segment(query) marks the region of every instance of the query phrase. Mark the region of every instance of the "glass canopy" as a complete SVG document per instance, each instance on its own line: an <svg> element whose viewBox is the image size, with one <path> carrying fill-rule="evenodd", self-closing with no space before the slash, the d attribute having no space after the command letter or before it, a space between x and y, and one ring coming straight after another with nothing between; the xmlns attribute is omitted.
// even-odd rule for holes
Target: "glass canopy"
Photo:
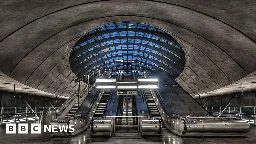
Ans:
<svg viewBox="0 0 256 144"><path fill-rule="evenodd" d="M113 72L118 71L124 71L128 72L133 71L141 72L146 71L153 71L162 70L167 72L176 78L180 74L184 67L185 60L184 57L184 53L179 45L174 38L169 35L165 32L155 27L145 24L141 23L127 22L122 23L113 23L104 25L100 27L89 32L80 39L75 45L72 50L70 57L70 61L71 67L74 73L79 77L83 76L102 69L107 69Z"/></svg>

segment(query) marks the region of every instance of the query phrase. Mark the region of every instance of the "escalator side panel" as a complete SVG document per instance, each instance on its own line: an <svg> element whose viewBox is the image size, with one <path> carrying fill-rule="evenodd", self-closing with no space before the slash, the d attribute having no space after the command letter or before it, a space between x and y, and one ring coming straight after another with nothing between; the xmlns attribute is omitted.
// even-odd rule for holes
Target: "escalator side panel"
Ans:
<svg viewBox="0 0 256 144"><path fill-rule="evenodd" d="M118 100L118 96L114 95L113 95L111 99L109 101L106 108L105 113L104 115L107 116L116 116L117 114Z"/></svg>
<svg viewBox="0 0 256 144"><path fill-rule="evenodd" d="M178 114L181 116L186 116L190 114L199 115L197 116L205 115L209 115L209 113L193 99L193 97L184 90L176 81L172 79L165 73L155 73L157 74L152 74L151 77L158 78L159 84L159 88L158 90L161 96L161 98L164 104L163 105L164 110L166 111L168 115Z"/></svg>
<svg viewBox="0 0 256 144"><path fill-rule="evenodd" d="M138 116L149 116L149 112L146 101L144 100L143 96L139 95L135 96L136 99L137 111Z"/></svg>
<svg viewBox="0 0 256 144"><path fill-rule="evenodd" d="M95 96L99 94L99 91L97 89L93 89L89 94L85 100L76 113L76 115L86 116L89 112L91 108L92 104L93 106L93 101L95 97Z"/></svg>

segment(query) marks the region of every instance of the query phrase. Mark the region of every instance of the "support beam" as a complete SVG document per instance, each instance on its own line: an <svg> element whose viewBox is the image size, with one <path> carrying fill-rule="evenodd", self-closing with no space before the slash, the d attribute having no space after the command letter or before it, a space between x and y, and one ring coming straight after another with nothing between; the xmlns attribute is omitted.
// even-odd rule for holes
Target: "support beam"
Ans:
<svg viewBox="0 0 256 144"><path fill-rule="evenodd" d="M202 107L206 107L205 106L211 98L212 97L208 97L205 102L202 106Z"/></svg>
<svg viewBox="0 0 256 144"><path fill-rule="evenodd" d="M24 96L21 96L27 105L31 110L34 114L35 112L35 114L39 119L39 116L37 114L30 105L27 101Z"/></svg>
<svg viewBox="0 0 256 144"><path fill-rule="evenodd" d="M230 100L228 102L224 108L220 113L218 116L219 118L221 116L226 109L230 104L232 101L237 95L234 94Z"/></svg>
<svg viewBox="0 0 256 144"><path fill-rule="evenodd" d="M46 98L46 99L53 109L55 109L55 106L50 102L48 98Z"/></svg>

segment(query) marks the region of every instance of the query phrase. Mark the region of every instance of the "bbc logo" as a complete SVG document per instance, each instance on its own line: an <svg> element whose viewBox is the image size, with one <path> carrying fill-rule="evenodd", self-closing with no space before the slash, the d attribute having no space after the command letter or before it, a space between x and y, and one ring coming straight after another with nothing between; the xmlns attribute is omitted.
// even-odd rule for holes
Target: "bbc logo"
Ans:
<svg viewBox="0 0 256 144"><path fill-rule="evenodd" d="M6 134L17 134L17 130L18 130L18 134L28 134L29 130L28 124L18 124L18 126L17 128L17 124L6 124ZM31 134L41 134L41 124L31 124Z"/></svg>

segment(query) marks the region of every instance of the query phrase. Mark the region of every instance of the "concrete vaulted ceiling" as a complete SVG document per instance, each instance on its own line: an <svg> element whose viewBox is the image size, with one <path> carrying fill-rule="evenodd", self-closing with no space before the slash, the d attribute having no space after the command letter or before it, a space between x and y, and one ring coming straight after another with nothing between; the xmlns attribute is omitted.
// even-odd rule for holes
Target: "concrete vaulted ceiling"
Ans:
<svg viewBox="0 0 256 144"><path fill-rule="evenodd" d="M39 1L13 0L9 0L1 2L0 9L1 10L0 17L1 28L0 39L0 71L18 81L31 87L39 89L53 94L68 96L77 90L77 85L74 80L76 77L71 70L69 63L69 55L72 48L79 38L91 30L108 23L128 21L140 23L145 23L156 27L166 32L174 38L181 46L186 56L186 64L184 69L180 76L176 79L181 86L192 95L208 92L231 84L245 77L256 69L256 1L244 0L230 0L226 1L212 0L208 1L202 0L176 0L160 1L143 0L139 1L135 0L95 1L78 0L74 1L66 0L59 1L55 0L50 1L44 0Z"/></svg>

